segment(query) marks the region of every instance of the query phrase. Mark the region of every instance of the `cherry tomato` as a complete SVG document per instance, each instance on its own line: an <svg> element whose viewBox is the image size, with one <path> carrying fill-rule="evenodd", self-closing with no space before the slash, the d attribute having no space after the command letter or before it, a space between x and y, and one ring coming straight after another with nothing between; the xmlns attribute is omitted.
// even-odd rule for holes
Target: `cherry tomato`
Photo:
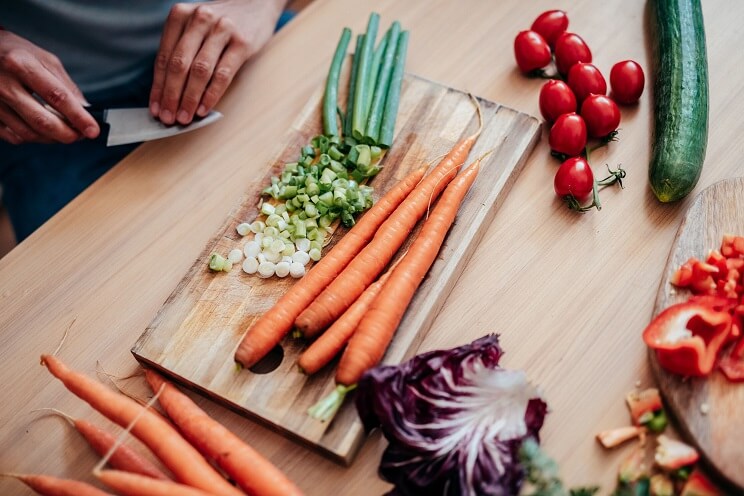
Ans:
<svg viewBox="0 0 744 496"><path fill-rule="evenodd" d="M541 87L539 99L539 105L541 113L547 122L554 122L560 115L577 111L577 102L573 92L565 82L557 80L550 80Z"/></svg>
<svg viewBox="0 0 744 496"><path fill-rule="evenodd" d="M553 47L557 38L567 29L569 22L568 18L565 12L560 10L552 10L541 13L532 24L531 29L541 35L550 46Z"/></svg>
<svg viewBox="0 0 744 496"><path fill-rule="evenodd" d="M610 98L604 95L589 95L584 101L581 107L581 116L584 118L588 132L591 137L601 138L607 136L619 126L621 116L617 104Z"/></svg>
<svg viewBox="0 0 744 496"><path fill-rule="evenodd" d="M585 158L581 157L574 157L568 159L561 164L556 173L554 180L554 188L557 195L562 198L572 194L578 201L583 201L589 198L592 194L594 183L594 178L592 170Z"/></svg>
<svg viewBox="0 0 744 496"><path fill-rule="evenodd" d="M580 36L574 33L565 32L556 39L554 52L555 50L556 65L559 72L565 75L575 63L582 62L592 62L592 54L588 46Z"/></svg>
<svg viewBox="0 0 744 496"><path fill-rule="evenodd" d="M644 89L645 79L643 71L639 64L631 60L626 60L615 64L612 68L610 75L610 82L612 90L612 96L618 103L625 104L632 104L638 101Z"/></svg>
<svg viewBox="0 0 744 496"><path fill-rule="evenodd" d="M515 58L521 71L527 73L547 66L551 61L551 54L550 49L546 41L537 33L533 31L522 31L516 37L514 43Z"/></svg>
<svg viewBox="0 0 744 496"><path fill-rule="evenodd" d="M587 128L583 118L579 115L575 113L569 113L559 116L551 128L549 135L549 142L551 149L555 152L570 156L576 156L581 154L585 147L587 142Z"/></svg>
<svg viewBox="0 0 744 496"><path fill-rule="evenodd" d="M568 72L567 82L569 86L573 91L578 102L581 103L590 94L606 95L607 85L605 79L597 67L589 63L580 62L573 65Z"/></svg>

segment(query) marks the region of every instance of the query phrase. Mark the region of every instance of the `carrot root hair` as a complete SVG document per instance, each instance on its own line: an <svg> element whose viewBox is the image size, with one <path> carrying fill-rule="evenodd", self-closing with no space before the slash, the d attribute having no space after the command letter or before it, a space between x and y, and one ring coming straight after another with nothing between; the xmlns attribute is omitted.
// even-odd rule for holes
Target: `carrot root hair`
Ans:
<svg viewBox="0 0 744 496"><path fill-rule="evenodd" d="M108 451L101 460L97 463L92 472L96 476L98 476L103 468L117 449L122 445L134 426L142 417L149 408L157 401L165 386L164 384L153 397L147 402L136 416L132 420L126 428L120 434L117 438L115 443L110 447Z"/></svg>
<svg viewBox="0 0 744 496"><path fill-rule="evenodd" d="M58 409L51 407L45 407L43 408L35 409L30 411L30 413L44 412L47 414L43 416L57 416L65 420L72 426L74 426L75 420L72 416Z"/></svg>
<svg viewBox="0 0 744 496"><path fill-rule="evenodd" d="M56 356L61 350L68 336L70 330L78 317L74 317L70 323L65 330L63 335L55 350L53 351L52 356ZM39 364L44 365L43 358Z"/></svg>

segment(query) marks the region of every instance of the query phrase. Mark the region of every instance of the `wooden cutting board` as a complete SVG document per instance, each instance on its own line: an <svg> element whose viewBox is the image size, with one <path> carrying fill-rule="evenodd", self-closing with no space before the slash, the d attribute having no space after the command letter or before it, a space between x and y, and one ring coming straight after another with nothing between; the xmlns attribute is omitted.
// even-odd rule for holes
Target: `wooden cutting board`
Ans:
<svg viewBox="0 0 744 496"><path fill-rule="evenodd" d="M663 396L686 437L696 445L705 461L717 474L740 488L744 489L744 383L730 383L718 370L706 378L684 378L667 372L659 365L654 352L649 351L650 362ZM723 180L707 188L698 195L687 213L679 229L663 274L654 309L654 316L670 305L685 301L690 295L689 291L676 289L669 282L676 269L691 257L704 258L710 250L719 248L724 234L744 235L744 178ZM709 412L705 415L701 409L702 404L708 404Z"/></svg>
<svg viewBox="0 0 744 496"><path fill-rule="evenodd" d="M264 364L263 372L280 362L276 369L264 374L237 370L232 356L242 337L253 322L293 284L293 279L263 279L243 273L238 265L229 273L211 273L206 266L211 252L227 253L245 242L236 232L237 224L255 219L260 191L285 163L296 159L302 146L320 131L320 92L311 99L290 130L280 151L263 180L247 186L247 194L210 241L131 350L137 359L240 413L263 421L281 432L320 450L338 461L348 464L363 442L364 433L350 396L331 423L322 423L309 417L306 410L334 388L334 367L330 366L309 378L298 371L296 360L306 343L290 337L285 338L273 364ZM493 149L481 166L478 178L466 198L436 260L413 300L384 359L385 363L397 363L414 354L481 237L541 134L538 119L481 99L485 127L470 156L471 160ZM384 158L382 172L371 182L377 198L413 170L442 156L462 137L471 134L478 126L473 104L467 94L415 76L406 76L402 92L395 143ZM494 259L473 262L483 264L484 270L492 270ZM343 233L341 228L334 236L331 246Z"/></svg>

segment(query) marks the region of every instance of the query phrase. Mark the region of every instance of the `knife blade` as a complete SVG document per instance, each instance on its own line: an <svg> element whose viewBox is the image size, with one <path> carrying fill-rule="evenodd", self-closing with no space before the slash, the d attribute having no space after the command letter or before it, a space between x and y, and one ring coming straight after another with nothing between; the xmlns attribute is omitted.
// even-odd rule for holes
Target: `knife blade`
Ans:
<svg viewBox="0 0 744 496"><path fill-rule="evenodd" d="M185 126L178 124L168 126L153 117L147 107L135 108L123 108L99 109L88 107L89 112L101 125L103 134L108 127L107 147L165 138L202 128L220 119L223 115L215 110L211 111L203 118L195 118L190 124Z"/></svg>

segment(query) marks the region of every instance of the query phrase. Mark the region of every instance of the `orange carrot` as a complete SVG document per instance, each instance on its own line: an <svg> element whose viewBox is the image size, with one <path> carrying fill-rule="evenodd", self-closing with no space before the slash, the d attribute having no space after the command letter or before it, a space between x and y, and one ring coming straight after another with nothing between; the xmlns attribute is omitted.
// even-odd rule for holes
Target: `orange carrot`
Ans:
<svg viewBox="0 0 744 496"><path fill-rule="evenodd" d="M143 412L141 405L125 396L112 391L102 384L84 375L70 369L56 357L51 355L42 355L41 360L51 373L63 383L67 389L88 403L95 409L114 422L125 427L141 414L140 420L132 427L132 433L146 445L181 482L220 495L237 496L242 493L231 485L209 465L207 461L166 421L159 415L148 409Z"/></svg>
<svg viewBox="0 0 744 496"><path fill-rule="evenodd" d="M422 167L408 175L369 209L346 235L301 279L296 282L269 311L265 313L256 321L243 338L235 354L235 360L247 367L251 367L273 349L291 329L296 318L347 265L372 238L379 227L403 201L423 178L426 168Z"/></svg>
<svg viewBox="0 0 744 496"><path fill-rule="evenodd" d="M391 275L378 296L371 305L351 339L343 355L336 374L336 382L347 386L356 383L364 372L378 363L383 356L392 337L410 302L437 255L447 233L454 220L463 199L478 174L480 161L476 161L449 185L406 254Z"/></svg>
<svg viewBox="0 0 744 496"><path fill-rule="evenodd" d="M480 162L480 158L454 180L447 188L411 246L391 273L389 278L365 314L351 338L343 354L336 373L337 386L330 395L316 403L309 411L310 415L323 421L331 419L342 403L347 392L353 389L363 374L381 360L413 296L438 254L444 239L456 216L460 204L477 176Z"/></svg>
<svg viewBox="0 0 744 496"><path fill-rule="evenodd" d="M344 270L296 319L295 324L303 334L317 332L331 324L352 304L382 271L405 241L418 221L426 213L429 203L438 197L442 191L457 173L458 169L466 159L480 132L480 127L477 132L459 142L380 227L372 240L348 265Z"/></svg>
<svg viewBox="0 0 744 496"><path fill-rule="evenodd" d="M36 474L1 474L4 476L14 478L24 483L35 492L44 496L113 496L109 493L101 490L87 483L75 480L57 478L52 476Z"/></svg>
<svg viewBox="0 0 744 496"><path fill-rule="evenodd" d="M310 375L315 373L331 361L341 350L351 337L372 302L379 293L391 272L387 272L379 279L368 287L362 294L347 310L341 317L337 320L315 341L301 355L298 362L299 366L304 373Z"/></svg>
<svg viewBox="0 0 744 496"><path fill-rule="evenodd" d="M120 444L107 461L113 467L124 471L131 472L158 479L171 480L158 467L129 446ZM98 455L104 456L116 442L116 437L103 429L84 419L76 419L54 408L40 410L49 410L64 418L82 435Z"/></svg>
<svg viewBox="0 0 744 496"><path fill-rule="evenodd" d="M93 473L99 480L123 496L209 496L213 493L181 484L168 480L160 480L137 474L115 470L101 470Z"/></svg>
<svg viewBox="0 0 744 496"><path fill-rule="evenodd" d="M188 397L155 372L149 369L144 372L148 382L154 391L161 391L159 400L162 407L188 440L204 455L214 460L242 489L255 496L301 495L302 493L282 472L263 456L222 425L214 420Z"/></svg>

